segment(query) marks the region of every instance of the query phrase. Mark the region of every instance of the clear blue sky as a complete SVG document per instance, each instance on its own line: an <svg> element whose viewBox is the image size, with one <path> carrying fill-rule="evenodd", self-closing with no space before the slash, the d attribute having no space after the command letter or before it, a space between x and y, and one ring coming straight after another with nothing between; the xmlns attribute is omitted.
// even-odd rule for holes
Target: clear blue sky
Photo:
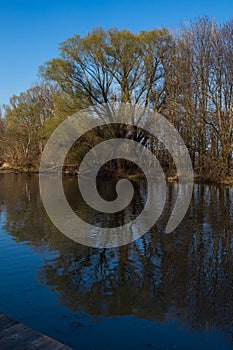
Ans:
<svg viewBox="0 0 233 350"><path fill-rule="evenodd" d="M193 19L199 16L207 15L219 22L227 21L233 14L233 0L185 0L163 0L159 1L155 0L73 0L0 0L0 41L1 46L0 61L0 105L8 103L9 97L30 88L37 79L38 66L49 59L58 56L58 49L59 43L76 33L84 35L94 27L101 26L105 28L114 27L121 29L126 28L136 32L143 29L148 30L161 27L178 27L182 21Z"/></svg>

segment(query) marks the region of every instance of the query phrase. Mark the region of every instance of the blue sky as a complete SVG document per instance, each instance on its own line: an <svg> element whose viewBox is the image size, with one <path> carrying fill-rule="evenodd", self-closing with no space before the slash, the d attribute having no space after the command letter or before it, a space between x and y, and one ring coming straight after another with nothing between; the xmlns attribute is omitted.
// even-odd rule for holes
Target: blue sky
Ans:
<svg viewBox="0 0 233 350"><path fill-rule="evenodd" d="M178 27L182 21L193 19L199 16L207 15L219 22L227 21L233 14L233 0L214 1L206 0L179 0L175 1L169 0L158 1L154 0L95 0L0 0L0 42L1 46L0 61L0 105L8 103L10 95L17 94L29 88L36 82L39 65L51 58L58 56L58 49L59 43L76 33L84 35L94 27L101 26L105 28L114 27L121 29L127 28L135 32L145 29L146 30L163 27Z"/></svg>

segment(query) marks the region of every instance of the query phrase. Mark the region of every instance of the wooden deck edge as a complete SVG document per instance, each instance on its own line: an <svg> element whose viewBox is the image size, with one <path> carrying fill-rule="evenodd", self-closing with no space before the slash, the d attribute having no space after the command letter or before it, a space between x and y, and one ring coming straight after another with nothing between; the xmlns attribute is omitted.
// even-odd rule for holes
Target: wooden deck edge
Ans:
<svg viewBox="0 0 233 350"><path fill-rule="evenodd" d="M71 348L45 335L30 328L23 324L12 319L4 314L0 313L0 349L3 350L64 350L72 350Z"/></svg>

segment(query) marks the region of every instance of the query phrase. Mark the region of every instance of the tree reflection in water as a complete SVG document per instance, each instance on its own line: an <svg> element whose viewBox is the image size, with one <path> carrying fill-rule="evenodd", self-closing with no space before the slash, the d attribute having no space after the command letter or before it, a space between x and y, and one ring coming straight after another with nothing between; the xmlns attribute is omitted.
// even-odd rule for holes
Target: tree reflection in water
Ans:
<svg viewBox="0 0 233 350"><path fill-rule="evenodd" d="M82 246L70 240L56 230L45 213L40 199L37 176L19 175L0 175L0 188L4 189L0 194L0 209L6 213L4 229L19 242L25 242L37 250L49 249L56 252L56 258L45 260L44 265L38 272L38 280L59 292L60 302L72 311L80 310L92 315L112 316L133 315L144 319L160 321L175 319L193 329L202 330L218 329L231 334L233 324L233 241L232 237L233 229L233 189L224 189L219 187L203 185L195 185L193 197L188 213L182 223L173 233L166 235L163 231L176 196L177 185L168 185L166 206L162 216L153 229L141 238L129 245L113 249L96 249ZM135 183L135 196L130 205L123 211L116 214L106 215L94 211L83 202L77 187L77 179L64 179L64 188L68 199L74 210L78 211L82 218L89 222L100 222L105 226L118 226L137 216L142 209L146 198L146 182L140 181ZM98 183L101 194L106 199L110 200L115 197L114 182L103 180Z"/></svg>

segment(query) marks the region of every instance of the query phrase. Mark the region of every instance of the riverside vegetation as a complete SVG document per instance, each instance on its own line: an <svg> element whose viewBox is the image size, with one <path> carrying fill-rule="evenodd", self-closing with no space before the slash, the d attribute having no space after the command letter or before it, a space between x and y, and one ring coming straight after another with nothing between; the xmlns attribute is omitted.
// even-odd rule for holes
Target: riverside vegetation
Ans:
<svg viewBox="0 0 233 350"><path fill-rule="evenodd" d="M165 116L179 131L189 151L196 177L204 181L233 184L233 54L233 19L221 25L204 16L184 26L179 30L171 32L166 28L140 32L136 34L126 30L96 28L83 37L76 35L68 39L60 45L60 57L52 59L39 68L40 82L20 95L11 97L9 105L4 106L0 120L0 161L1 169L13 169L28 171L38 171L42 150L50 135L63 120L83 108L100 103L122 102L127 103L137 103L145 107L149 107ZM113 127L112 136L131 138L146 145L150 139L151 150L158 158L167 175L173 178L177 174L171 157L163 146L142 130L127 132L120 125L120 128ZM71 149L67 157L65 166L68 172L76 172L81 160L88 150L109 136L107 129L96 129L86 134ZM122 171L122 162L113 161L107 164L103 170L121 174L125 172L132 177L136 170L131 162L126 164L126 170Z"/></svg>

